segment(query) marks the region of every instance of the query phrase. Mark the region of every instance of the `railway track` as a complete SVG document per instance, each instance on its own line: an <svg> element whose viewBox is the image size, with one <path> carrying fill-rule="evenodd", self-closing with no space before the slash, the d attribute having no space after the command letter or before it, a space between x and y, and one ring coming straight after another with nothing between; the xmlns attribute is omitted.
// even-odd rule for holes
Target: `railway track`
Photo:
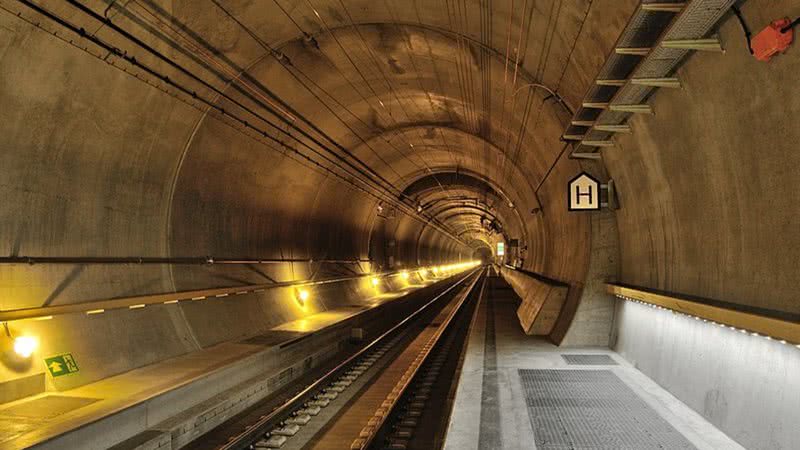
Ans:
<svg viewBox="0 0 800 450"><path fill-rule="evenodd" d="M252 449L383 449L438 448L446 426L455 373L459 366L461 350L483 283L483 269L477 268L456 279L452 285L425 303L421 307L341 362L330 364L314 375L306 376L277 396L253 407L253 411L270 411L263 414L244 414L232 423L220 426L189 446L192 450L203 449L229 450Z"/></svg>

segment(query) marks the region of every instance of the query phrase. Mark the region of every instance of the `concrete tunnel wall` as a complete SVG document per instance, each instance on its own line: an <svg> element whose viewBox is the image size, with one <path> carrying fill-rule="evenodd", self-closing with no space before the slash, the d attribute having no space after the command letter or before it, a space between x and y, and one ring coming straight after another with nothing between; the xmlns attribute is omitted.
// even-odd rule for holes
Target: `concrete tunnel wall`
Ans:
<svg viewBox="0 0 800 450"><path fill-rule="evenodd" d="M634 132L617 140L619 148L603 152L605 165L618 186L622 207L616 215L619 232L620 281L628 284L726 302L796 322L800 320L800 301L796 295L800 274L796 267L800 254L800 223L793 180L798 174L800 132L795 121L800 109L800 92L797 88L800 58L797 44L768 63L759 62L749 54L741 27L732 13L718 27L726 53L693 53L676 73L683 86L680 90L659 90L649 101L656 115L635 117L631 122ZM792 449L800 446L798 426L800 348L630 302L619 301L617 306L612 347L643 372L747 449ZM742 13L754 34L775 18L800 16L800 5L795 1L748 0L741 5Z"/></svg>

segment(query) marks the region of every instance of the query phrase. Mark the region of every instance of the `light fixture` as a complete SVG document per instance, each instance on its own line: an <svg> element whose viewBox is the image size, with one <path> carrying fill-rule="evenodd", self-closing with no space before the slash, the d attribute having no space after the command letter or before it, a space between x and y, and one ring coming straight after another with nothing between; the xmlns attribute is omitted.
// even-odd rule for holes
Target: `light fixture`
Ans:
<svg viewBox="0 0 800 450"><path fill-rule="evenodd" d="M417 212L420 213L424 210L423 209L422 205L417 205Z"/></svg>
<svg viewBox="0 0 800 450"><path fill-rule="evenodd" d="M377 287L379 284L379 279L377 277L373 277L371 280L371 284L375 287Z"/></svg>
<svg viewBox="0 0 800 450"><path fill-rule="evenodd" d="M16 354L24 358L28 358L31 356L38 346L38 342L35 338L28 336L20 336L14 339L13 349Z"/></svg>
<svg viewBox="0 0 800 450"><path fill-rule="evenodd" d="M307 289L299 288L295 290L295 294L296 300L301 307L305 306L305 302L310 298L310 293Z"/></svg>
<svg viewBox="0 0 800 450"><path fill-rule="evenodd" d="M410 277L410 276L409 272L405 271L402 271L400 274L401 278L406 281L408 281Z"/></svg>

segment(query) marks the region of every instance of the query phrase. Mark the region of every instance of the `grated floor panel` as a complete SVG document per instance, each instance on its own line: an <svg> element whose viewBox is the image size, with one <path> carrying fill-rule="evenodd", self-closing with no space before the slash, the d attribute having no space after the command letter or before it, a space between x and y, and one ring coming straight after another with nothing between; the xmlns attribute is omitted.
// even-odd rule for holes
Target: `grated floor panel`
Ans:
<svg viewBox="0 0 800 450"><path fill-rule="evenodd" d="M537 448L541 450L591 449L614 450L679 449L696 449L687 439L640 398L610 370L551 370L519 370L531 424L534 430Z"/></svg>
<svg viewBox="0 0 800 450"><path fill-rule="evenodd" d="M568 365L617 365L619 364L608 355L582 354L562 354L561 356Z"/></svg>

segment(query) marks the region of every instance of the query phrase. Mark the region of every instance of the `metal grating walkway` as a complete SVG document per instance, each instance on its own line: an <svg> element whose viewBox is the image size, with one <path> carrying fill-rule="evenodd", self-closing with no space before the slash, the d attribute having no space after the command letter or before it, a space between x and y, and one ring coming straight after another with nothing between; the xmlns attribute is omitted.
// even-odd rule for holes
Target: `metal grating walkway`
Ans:
<svg viewBox="0 0 800 450"><path fill-rule="evenodd" d="M536 438L536 447L541 450L594 449L620 450L673 449L696 449L687 439L652 409L610 370L550 370L519 370L528 409L529 416Z"/></svg>
<svg viewBox="0 0 800 450"><path fill-rule="evenodd" d="M618 365L618 363L608 355L582 354L562 354L561 356L568 365Z"/></svg>

